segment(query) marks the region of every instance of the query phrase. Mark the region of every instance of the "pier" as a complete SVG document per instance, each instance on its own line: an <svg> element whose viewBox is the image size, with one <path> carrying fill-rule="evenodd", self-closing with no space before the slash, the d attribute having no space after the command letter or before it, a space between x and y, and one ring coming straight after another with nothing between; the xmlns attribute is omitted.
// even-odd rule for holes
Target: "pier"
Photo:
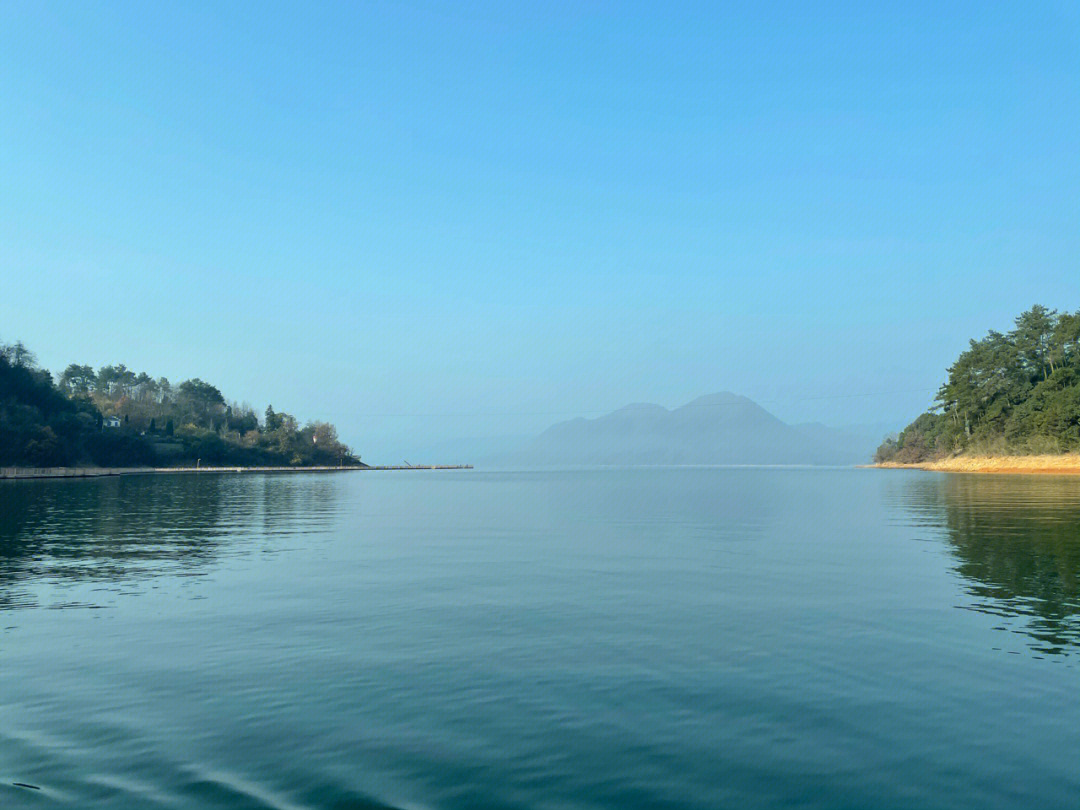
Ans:
<svg viewBox="0 0 1080 810"><path fill-rule="evenodd" d="M473 465L352 465L348 466L311 466L307 467L275 466L244 467L234 466L154 467L58 467L46 468L24 467L0 467L0 480L19 479L89 478L157 474L226 474L249 473L336 473L370 471L437 470L473 470Z"/></svg>

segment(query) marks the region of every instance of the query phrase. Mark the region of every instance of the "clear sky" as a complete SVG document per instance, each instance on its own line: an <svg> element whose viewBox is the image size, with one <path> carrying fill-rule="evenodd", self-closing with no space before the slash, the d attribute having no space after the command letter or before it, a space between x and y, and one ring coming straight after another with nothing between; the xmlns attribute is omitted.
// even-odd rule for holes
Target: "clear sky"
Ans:
<svg viewBox="0 0 1080 810"><path fill-rule="evenodd" d="M948 363L967 342L1034 303L1080 308L1080 11L1075 3L747 3L466 2L182 4L7 1L0 5L0 339L25 341L47 367L118 362L174 381L200 375L235 399L334 422L366 460L393 461L449 438L531 434L558 420L648 400L671 407L718 389L745 393L788 421L904 423L928 405Z"/></svg>

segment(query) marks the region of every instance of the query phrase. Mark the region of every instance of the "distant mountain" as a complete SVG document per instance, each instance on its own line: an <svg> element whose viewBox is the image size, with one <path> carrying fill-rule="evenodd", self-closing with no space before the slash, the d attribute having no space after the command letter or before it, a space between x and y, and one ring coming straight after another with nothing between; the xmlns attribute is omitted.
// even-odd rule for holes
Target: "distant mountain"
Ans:
<svg viewBox="0 0 1080 810"><path fill-rule="evenodd" d="M657 404L633 404L596 419L580 418L554 425L511 459L515 462L542 466L563 465L776 464L840 465L867 462L874 446L858 435L820 425L788 425L746 397L724 392L699 398L671 411Z"/></svg>

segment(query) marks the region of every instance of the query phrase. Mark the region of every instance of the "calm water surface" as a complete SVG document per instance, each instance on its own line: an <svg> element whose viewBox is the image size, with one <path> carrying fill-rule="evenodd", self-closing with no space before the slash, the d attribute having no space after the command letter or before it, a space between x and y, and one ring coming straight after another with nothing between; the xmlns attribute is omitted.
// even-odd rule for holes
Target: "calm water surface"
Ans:
<svg viewBox="0 0 1080 810"><path fill-rule="evenodd" d="M152 477L78 481L0 482L0 807L231 808L1077 808L1080 797L1080 479L970 476L860 470L655 469L524 473L357 473L338 475Z"/></svg>

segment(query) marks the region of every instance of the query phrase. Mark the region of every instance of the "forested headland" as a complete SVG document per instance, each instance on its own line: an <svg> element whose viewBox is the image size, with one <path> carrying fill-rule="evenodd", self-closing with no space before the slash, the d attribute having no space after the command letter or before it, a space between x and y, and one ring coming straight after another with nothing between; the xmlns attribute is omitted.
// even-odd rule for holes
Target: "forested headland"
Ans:
<svg viewBox="0 0 1080 810"><path fill-rule="evenodd" d="M947 378L937 394L935 407L912 422L896 439L887 440L876 452L875 462L919 463L961 454L994 456L1016 454L1041 455L1080 451L1080 313L1062 313L1037 305L1016 318L1014 329L1005 333L990 331L982 340L974 340L947 371Z"/></svg>
<svg viewBox="0 0 1080 810"><path fill-rule="evenodd" d="M339 440L333 424L315 421L302 426L294 416L267 408L261 420L250 406L228 401L216 386L196 378L173 384L166 378L133 372L122 364L93 368L87 365L70 364L57 378L38 365L33 354L20 343L0 344L0 466L178 466L190 464L241 466L315 466L360 465L359 457Z"/></svg>

